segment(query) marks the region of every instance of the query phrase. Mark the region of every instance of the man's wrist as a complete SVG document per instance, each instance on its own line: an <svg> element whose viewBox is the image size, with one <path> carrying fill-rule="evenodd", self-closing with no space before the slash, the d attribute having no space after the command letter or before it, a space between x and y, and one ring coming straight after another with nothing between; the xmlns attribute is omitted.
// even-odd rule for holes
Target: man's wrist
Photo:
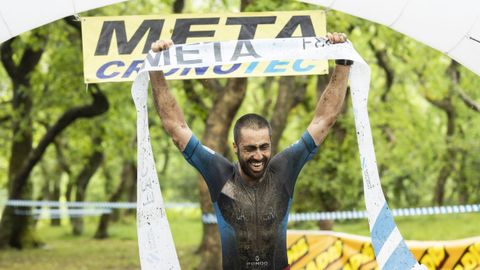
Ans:
<svg viewBox="0 0 480 270"><path fill-rule="evenodd" d="M350 66L354 63L353 62L352 60L344 59L336 59L335 62L336 65Z"/></svg>

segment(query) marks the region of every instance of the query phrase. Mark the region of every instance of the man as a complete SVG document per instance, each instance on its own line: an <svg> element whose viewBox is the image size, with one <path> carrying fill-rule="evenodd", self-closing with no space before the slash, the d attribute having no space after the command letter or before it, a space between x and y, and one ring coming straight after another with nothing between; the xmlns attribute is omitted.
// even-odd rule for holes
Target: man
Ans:
<svg viewBox="0 0 480 270"><path fill-rule="evenodd" d="M234 164L201 144L186 124L182 111L169 90L162 71L150 72L150 76L156 108L165 129L187 161L201 173L207 183L216 214L221 237L224 269L289 269L286 248L286 234L288 215L297 177L305 163L311 158L325 138L329 129L334 123L341 109L346 92L350 61L339 60L331 77L330 82L317 104L313 119L301 139L275 156L271 158L271 129L268 121L256 114L247 114L238 119L234 127L234 151L238 158L238 164ZM152 44L152 50L156 52L167 49L172 45L172 41L158 41ZM346 42L346 35L339 33L328 33L327 37L331 43Z"/></svg>

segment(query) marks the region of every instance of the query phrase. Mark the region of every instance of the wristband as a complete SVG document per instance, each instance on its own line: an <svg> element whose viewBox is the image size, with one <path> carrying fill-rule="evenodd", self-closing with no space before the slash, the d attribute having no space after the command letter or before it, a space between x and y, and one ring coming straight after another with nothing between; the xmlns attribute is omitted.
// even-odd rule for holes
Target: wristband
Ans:
<svg viewBox="0 0 480 270"><path fill-rule="evenodd" d="M354 63L353 62L352 60L344 59L336 59L335 62L336 65L350 66Z"/></svg>

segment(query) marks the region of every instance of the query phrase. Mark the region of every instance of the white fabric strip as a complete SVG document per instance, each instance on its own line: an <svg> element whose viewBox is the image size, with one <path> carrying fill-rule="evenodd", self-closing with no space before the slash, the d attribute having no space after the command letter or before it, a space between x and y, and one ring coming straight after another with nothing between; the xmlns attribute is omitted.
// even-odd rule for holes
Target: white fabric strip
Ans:
<svg viewBox="0 0 480 270"><path fill-rule="evenodd" d="M137 115L137 161L138 165L137 176L137 232L138 238L141 269L145 270L168 269L180 269L179 263L166 215L165 207L161 193L149 136L147 103L148 73L140 73L133 84L132 89Z"/></svg>
<svg viewBox="0 0 480 270"><path fill-rule="evenodd" d="M142 269L175 269L179 268L171 234L165 214L165 208L160 191L148 134L147 107L148 75L146 71L155 70L167 70L183 67L199 68L210 66L277 60L292 60L305 59L316 60L339 59L349 59L354 61L350 74L350 82L357 137L359 146L364 184L365 199L371 229L375 223L376 218L385 204L385 200L380 184L369 121L367 107L368 96L370 81L370 70L368 66L349 42L338 44L332 44L322 38L309 37L265 40L249 40L202 43L174 46L168 50L160 53L149 53L132 87L132 94L137 109L138 159L139 166L138 181L138 213L137 217L140 254ZM382 243L383 248L389 243Z"/></svg>
<svg viewBox="0 0 480 270"><path fill-rule="evenodd" d="M389 236L386 242L390 243L389 244L384 246L380 251L376 258L378 264L381 270L384 266L387 260L392 254L403 239L397 227L395 227L391 234Z"/></svg>

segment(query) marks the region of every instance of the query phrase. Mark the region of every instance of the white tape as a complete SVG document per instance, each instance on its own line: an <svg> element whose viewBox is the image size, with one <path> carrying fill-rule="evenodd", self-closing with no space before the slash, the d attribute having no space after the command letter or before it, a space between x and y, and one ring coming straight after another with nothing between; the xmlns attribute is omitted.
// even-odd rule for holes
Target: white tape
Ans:
<svg viewBox="0 0 480 270"><path fill-rule="evenodd" d="M27 207L67 208L69 209L82 208L105 209L136 209L136 203L132 202L70 202L48 201L20 200L12 200L4 201L0 200L0 206ZM480 212L480 204L473 204L469 205L437 206L432 207L404 208L392 209L393 216L418 216L429 215L450 214L467 213ZM351 210L350 211L316 212L293 213L289 215L289 222L304 221L335 220L341 220L362 219L367 217L367 211ZM198 209L200 204L189 202L174 202L165 204L165 209ZM216 223L216 219L215 214L204 214L201 220L208 221L213 220L213 223Z"/></svg>
<svg viewBox="0 0 480 270"><path fill-rule="evenodd" d="M165 207L161 193L156 170L155 163L150 142L148 123L147 107L148 73L142 72L137 77L132 86L132 93L134 100L137 113L137 161L138 165L137 176L137 232L138 238L141 269L145 270L168 269L180 269L179 263L166 215Z"/></svg>
<svg viewBox="0 0 480 270"><path fill-rule="evenodd" d="M295 38L264 40L248 40L178 45L160 53L149 53L132 87L132 93L137 111L138 161L138 213L137 217L140 254L142 269L180 269L171 234L165 214L165 209L159 186L149 139L147 109L148 70L160 70L184 67L199 68L210 66L244 63L253 63L270 60L288 60L307 59L316 60L339 59L349 59L354 61L350 73L351 94L364 183L365 199L375 253L377 257L382 247L392 244L396 246L389 248L394 250L389 258L384 258L386 269L411 269L419 265L404 243L400 234L401 241L388 242L389 236L396 227L391 212L388 208L381 188L375 156L367 108L368 95L370 82L370 69L349 42L338 44L330 44L326 39L310 37L311 38Z"/></svg>
<svg viewBox="0 0 480 270"><path fill-rule="evenodd" d="M421 216L428 215L451 214L465 213L480 212L480 204L476 204L474 205L446 206L436 207L407 208L393 209L391 214L394 216ZM353 210L351 211L319 212L293 213L289 215L288 221L291 222L310 221L333 220L345 220L362 219L367 218L367 211L361 211ZM215 214L202 214L202 222L209 224L216 224L217 220Z"/></svg>
<svg viewBox="0 0 480 270"><path fill-rule="evenodd" d="M0 205L12 206L19 207L48 207L52 208L54 207L59 208L63 207L74 208L97 208L120 209L135 209L137 204L134 202L70 202L48 201L21 200L9 200L4 202L0 200ZM172 203L166 203L164 208L199 208L199 203L183 202Z"/></svg>
<svg viewBox="0 0 480 270"><path fill-rule="evenodd" d="M56 216L62 216L60 215L69 216L96 216L104 214L108 214L112 213L112 210L107 208L101 208L99 209L49 209L46 211L47 210L41 209L23 210L15 209L14 213L17 215L31 215L36 216L40 215L45 214Z"/></svg>

